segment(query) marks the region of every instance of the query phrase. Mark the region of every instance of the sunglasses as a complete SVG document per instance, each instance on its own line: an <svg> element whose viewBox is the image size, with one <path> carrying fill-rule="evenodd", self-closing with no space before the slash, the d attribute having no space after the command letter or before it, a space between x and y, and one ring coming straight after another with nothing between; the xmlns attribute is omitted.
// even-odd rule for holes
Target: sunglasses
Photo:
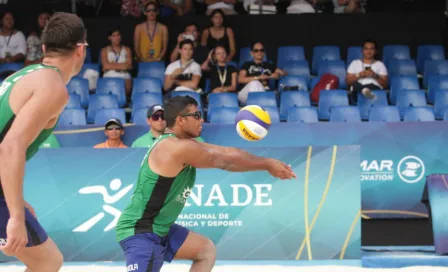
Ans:
<svg viewBox="0 0 448 272"><path fill-rule="evenodd" d="M151 116L151 119L154 121L158 121L159 119L164 120L164 115L162 114L155 114Z"/></svg>
<svg viewBox="0 0 448 272"><path fill-rule="evenodd" d="M266 51L262 48L263 49L253 49L252 51L256 53L260 52L264 52Z"/></svg>
<svg viewBox="0 0 448 272"><path fill-rule="evenodd" d="M181 115L181 117L186 117L191 116L195 118L196 120L200 120L202 118L202 114L201 111L197 111L192 113Z"/></svg>
<svg viewBox="0 0 448 272"><path fill-rule="evenodd" d="M157 13L158 11L158 9L147 9L146 12L149 12L147 13L152 12L153 12Z"/></svg>
<svg viewBox="0 0 448 272"><path fill-rule="evenodd" d="M80 46L88 46L90 45L86 42L82 42L84 43L78 43L75 45Z"/></svg>
<svg viewBox="0 0 448 272"><path fill-rule="evenodd" d="M118 131L123 130L121 128L117 128L113 127L114 128L107 128L108 131L117 130Z"/></svg>

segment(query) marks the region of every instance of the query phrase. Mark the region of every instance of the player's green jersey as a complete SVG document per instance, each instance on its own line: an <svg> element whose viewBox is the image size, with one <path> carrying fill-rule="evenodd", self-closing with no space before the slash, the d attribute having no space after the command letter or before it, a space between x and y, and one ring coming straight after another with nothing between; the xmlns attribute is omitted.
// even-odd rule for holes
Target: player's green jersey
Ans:
<svg viewBox="0 0 448 272"><path fill-rule="evenodd" d="M123 212L117 224L116 231L117 242L136 234L152 232L162 237L167 235L171 226L176 220L181 212L192 189L195 183L196 171L194 167L187 165L176 177L163 177L153 172L150 168L148 162L148 157L155 146L161 141L169 137L175 137L175 134L164 134L159 136L149 150L144 158L139 172L138 179L134 192L131 198L131 202Z"/></svg>
<svg viewBox="0 0 448 272"><path fill-rule="evenodd" d="M9 99L11 91L16 83L25 75L37 70L44 69L52 69L58 71L58 69L54 67L50 66L46 66L41 64L37 64L28 66L14 73L4 80L0 86L0 144L6 135L12 124L15 118L15 115L10 106ZM28 160L38 151L39 147L51 134L54 128L52 128L43 130L38 136L31 144L28 148L26 154L26 159Z"/></svg>

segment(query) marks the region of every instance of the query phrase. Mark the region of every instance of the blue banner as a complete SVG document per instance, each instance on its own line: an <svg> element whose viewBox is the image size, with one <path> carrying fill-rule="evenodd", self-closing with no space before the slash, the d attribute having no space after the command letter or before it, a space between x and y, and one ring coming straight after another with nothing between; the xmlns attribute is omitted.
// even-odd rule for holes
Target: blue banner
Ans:
<svg viewBox="0 0 448 272"><path fill-rule="evenodd" d="M359 146L332 146L334 147L248 148L250 153L279 159L291 165L298 179L281 181L272 177L266 172L231 173L216 169L199 169L195 186L186 192L187 204L177 223L185 226L212 239L217 246L218 259L235 260L274 259L356 259L360 257L360 218L361 200L359 178ZM67 261L123 260L124 256L116 241L114 229L119 216L130 200L135 184L139 168L145 153L146 149L108 149L67 148L63 149L42 150L28 163L25 181L25 199L34 206L39 221L58 245Z"/></svg>
<svg viewBox="0 0 448 272"><path fill-rule="evenodd" d="M329 123L293 124L284 123L272 125L266 138L257 142L249 142L242 139L238 136L233 125L225 125L205 124L202 135L206 142L227 146L248 147L277 147L294 146L301 147L306 146L361 145L360 179L362 190L362 207L364 216L374 218L386 218L427 217L428 212L420 200L423 191L425 177L430 174L447 172L448 162L445 158L448 153L448 122L392 123L378 123L374 122L356 123ZM57 136L63 146L92 146L104 140L104 134L101 127L94 132L83 130L74 130L58 131ZM133 141L149 129L144 126L131 126L126 128L125 143L131 145Z"/></svg>

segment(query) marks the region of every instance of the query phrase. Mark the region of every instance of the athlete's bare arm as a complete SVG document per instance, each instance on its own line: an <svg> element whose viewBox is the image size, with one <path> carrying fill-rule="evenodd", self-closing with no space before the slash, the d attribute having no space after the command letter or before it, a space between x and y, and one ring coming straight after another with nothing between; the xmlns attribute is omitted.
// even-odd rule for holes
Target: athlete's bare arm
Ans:
<svg viewBox="0 0 448 272"><path fill-rule="evenodd" d="M10 213L10 217L20 220L24 220L23 178L26 159L26 151L28 147L48 124L51 120L56 118L64 108L69 98L68 94L58 72L46 69L40 71L36 71L28 75L14 87L13 92L10 97L10 103L15 113L16 117L4 139L0 146L0 178L8 208ZM20 92L29 93L29 98L17 99L12 103L13 96ZM19 104L19 109L14 109Z"/></svg>
<svg viewBox="0 0 448 272"><path fill-rule="evenodd" d="M278 160L256 156L235 148L227 148L205 143L200 143L193 139L181 140L183 139L168 139L161 142L154 148L153 152L160 153L156 158L161 163L156 163L159 171L160 169L162 175L173 176L177 175L180 170L186 165L190 165L197 168L216 168L228 171L237 172L253 171L262 170L267 171L274 176L283 179L289 179L296 176L289 166ZM167 158L162 160L160 156Z"/></svg>

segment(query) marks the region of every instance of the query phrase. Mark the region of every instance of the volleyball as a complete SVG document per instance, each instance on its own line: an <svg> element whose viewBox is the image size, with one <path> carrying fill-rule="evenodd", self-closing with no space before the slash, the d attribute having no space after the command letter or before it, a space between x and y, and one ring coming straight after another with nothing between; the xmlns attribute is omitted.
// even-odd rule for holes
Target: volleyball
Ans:
<svg viewBox="0 0 448 272"><path fill-rule="evenodd" d="M258 141L262 139L267 135L269 128L271 124L271 119L269 114L266 110L259 106L255 105L249 105L242 108L238 113L235 118L236 130L240 137L246 140L251 141Z"/></svg>

